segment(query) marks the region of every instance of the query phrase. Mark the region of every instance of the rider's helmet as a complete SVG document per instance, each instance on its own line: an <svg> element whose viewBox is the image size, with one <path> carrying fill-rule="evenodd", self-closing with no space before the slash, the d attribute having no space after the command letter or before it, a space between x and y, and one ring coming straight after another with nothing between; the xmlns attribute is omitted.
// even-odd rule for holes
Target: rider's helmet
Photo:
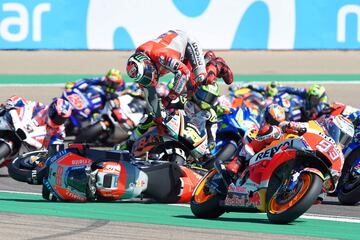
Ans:
<svg viewBox="0 0 360 240"><path fill-rule="evenodd" d="M56 128L65 123L65 122L70 116L72 111L72 107L71 107L69 102L66 100L59 98L55 98L48 108L48 113L47 124L52 127Z"/></svg>
<svg viewBox="0 0 360 240"><path fill-rule="evenodd" d="M216 105L217 100L220 95L220 91L219 87L217 83L213 83L215 84L203 85L199 86L197 89L193 98L194 102L203 110L207 110L211 108Z"/></svg>
<svg viewBox="0 0 360 240"><path fill-rule="evenodd" d="M106 88L106 92L109 93L113 93L117 91L121 91L124 90L125 86L125 84L122 76L120 71L116 69L110 69L105 76L104 80L105 82Z"/></svg>
<svg viewBox="0 0 360 240"><path fill-rule="evenodd" d="M265 122L271 125L278 125L282 122L285 121L286 116L285 115L285 111L280 105L276 104L269 104L264 110L263 115Z"/></svg>
<svg viewBox="0 0 360 240"><path fill-rule="evenodd" d="M147 87L158 80L158 75L156 67L154 64L146 54L142 52L138 52L130 56L127 63L127 73L130 78L135 79L133 80L144 87Z"/></svg>
<svg viewBox="0 0 360 240"><path fill-rule="evenodd" d="M317 84L314 84L307 90L306 95L306 102L307 108L308 110L315 109L321 104L327 104L328 102L328 98L327 96L325 87Z"/></svg>
<svg viewBox="0 0 360 240"><path fill-rule="evenodd" d="M339 115L335 116L331 116L327 118L325 118L325 128L327 132L327 136L328 135L338 144L343 148L347 146L351 141L354 135L354 126L352 122L348 119L342 116L342 115Z"/></svg>
<svg viewBox="0 0 360 240"><path fill-rule="evenodd" d="M276 82L272 82L266 85L266 94L271 97L272 97L278 94L278 88L279 84Z"/></svg>

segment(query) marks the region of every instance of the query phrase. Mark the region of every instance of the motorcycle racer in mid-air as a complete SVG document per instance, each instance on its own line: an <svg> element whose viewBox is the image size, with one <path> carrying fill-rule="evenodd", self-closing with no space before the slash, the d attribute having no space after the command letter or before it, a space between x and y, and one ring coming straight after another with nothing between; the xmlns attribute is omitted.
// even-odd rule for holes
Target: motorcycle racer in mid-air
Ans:
<svg viewBox="0 0 360 240"><path fill-rule="evenodd" d="M162 126L163 117L162 113L163 106L167 106L170 102L180 96L186 90L189 97L193 95L198 86L211 84L215 83L217 78L222 78L228 84L233 83L233 74L229 67L223 59L215 56L213 52L209 51L203 56L202 50L197 40L180 30L171 30L159 36L157 39L148 41L137 48L135 53L128 58L127 69L127 73L135 82L139 84L145 93L145 98L147 102L148 112L148 117L138 127L144 132L151 126L157 125L161 133L165 132ZM174 78L168 85L170 91L167 97L160 99L156 92L156 88L159 78L170 72L174 74Z"/></svg>

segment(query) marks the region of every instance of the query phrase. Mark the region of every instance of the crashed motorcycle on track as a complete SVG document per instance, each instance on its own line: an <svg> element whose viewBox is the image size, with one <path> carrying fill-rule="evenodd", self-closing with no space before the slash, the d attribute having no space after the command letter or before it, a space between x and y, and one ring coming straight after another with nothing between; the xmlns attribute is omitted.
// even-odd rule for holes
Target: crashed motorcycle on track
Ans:
<svg viewBox="0 0 360 240"><path fill-rule="evenodd" d="M30 152L15 159L8 168L9 175L17 181L26 182L30 184L42 185L42 195L44 199L55 201L76 201L80 202L93 201L111 201L136 198L149 198L158 202L177 203L189 202L194 188L202 176L198 173L190 168L165 161L148 161L132 159L127 151L100 150L89 148L85 145L81 144L72 144L67 148L62 150L54 151L50 148L49 152L45 151Z"/></svg>

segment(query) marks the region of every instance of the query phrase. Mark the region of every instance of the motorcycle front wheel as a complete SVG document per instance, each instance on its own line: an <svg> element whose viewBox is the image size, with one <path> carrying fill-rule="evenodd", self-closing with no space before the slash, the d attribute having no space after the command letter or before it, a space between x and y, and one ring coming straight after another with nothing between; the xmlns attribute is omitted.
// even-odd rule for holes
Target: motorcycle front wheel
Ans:
<svg viewBox="0 0 360 240"><path fill-rule="evenodd" d="M213 169L206 174L200 181L194 191L190 204L191 210L194 215L199 218L212 219L217 218L223 214L225 210L221 208L219 204L223 197L211 193L206 190L206 182L211 180L212 177L217 173L215 169Z"/></svg>
<svg viewBox="0 0 360 240"><path fill-rule="evenodd" d="M270 188L271 184L275 183L271 181L278 181L278 179L273 179L274 174L270 180L266 198L267 206L267 217L271 223L281 224L285 224L290 222L294 220L300 216L308 210L314 203L320 193L322 186L323 182L321 178L317 175L311 172L302 172L298 177L296 184L290 191L283 186L287 181L282 180L282 184L277 187L275 191Z"/></svg>
<svg viewBox="0 0 360 240"><path fill-rule="evenodd" d="M338 198L341 204L346 205L354 205L360 201L360 176L354 174L352 177L351 173L352 169L354 172L355 165L357 161L360 157L360 149L356 149L345 161L342 172L342 174L339 180L338 187Z"/></svg>
<svg viewBox="0 0 360 240"><path fill-rule="evenodd" d="M8 170L9 176L18 181L38 185L42 184L42 180L46 173L45 168L45 163L47 155L47 150L41 151L30 152L20 156L13 160L13 162L9 165ZM34 175L34 170L36 170L36 175Z"/></svg>

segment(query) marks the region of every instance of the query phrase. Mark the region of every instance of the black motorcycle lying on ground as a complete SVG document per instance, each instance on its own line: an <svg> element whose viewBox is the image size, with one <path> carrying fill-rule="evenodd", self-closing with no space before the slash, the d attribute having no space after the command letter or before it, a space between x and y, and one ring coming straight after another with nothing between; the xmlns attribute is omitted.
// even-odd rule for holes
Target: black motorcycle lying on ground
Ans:
<svg viewBox="0 0 360 240"><path fill-rule="evenodd" d="M103 150L92 149L82 144L70 144L68 148L55 151L53 145L49 151L43 151L30 152L15 159L8 168L10 176L18 181L25 182L31 184L42 185L42 192L43 198L53 201L77 201L81 202L92 201L110 201L135 198L151 198L158 202L169 202L173 203L190 201L192 192L201 177L198 170L165 161L148 161L132 159L127 151Z"/></svg>

